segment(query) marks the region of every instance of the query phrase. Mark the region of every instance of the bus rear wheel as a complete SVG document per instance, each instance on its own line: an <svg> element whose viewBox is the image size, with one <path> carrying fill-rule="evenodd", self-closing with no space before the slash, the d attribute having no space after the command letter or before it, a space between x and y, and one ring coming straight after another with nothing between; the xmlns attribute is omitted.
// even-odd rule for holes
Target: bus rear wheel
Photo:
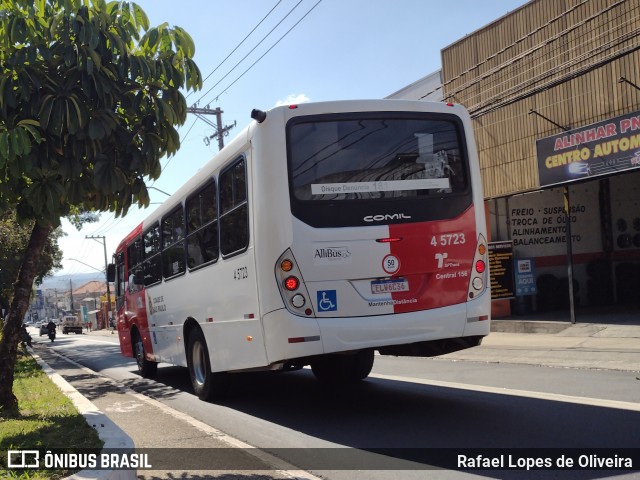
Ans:
<svg viewBox="0 0 640 480"><path fill-rule="evenodd" d="M311 369L317 379L323 382L335 384L340 384L353 383L362 380L368 376L372 369L374 361L374 350L362 350L354 354L340 354L328 355L317 360L311 363Z"/></svg>
<svg viewBox="0 0 640 480"><path fill-rule="evenodd" d="M146 353L144 347L143 341L139 334L136 334L134 338L134 352L136 361L138 368L139 373L142 377L147 378L151 378L155 376L157 372L157 362L149 361L146 357Z"/></svg>
<svg viewBox="0 0 640 480"><path fill-rule="evenodd" d="M194 392L200 399L206 401L221 398L225 395L228 389L228 374L225 372L211 372L211 364L207 345L202 330L194 329L189 336L187 359L189 373Z"/></svg>

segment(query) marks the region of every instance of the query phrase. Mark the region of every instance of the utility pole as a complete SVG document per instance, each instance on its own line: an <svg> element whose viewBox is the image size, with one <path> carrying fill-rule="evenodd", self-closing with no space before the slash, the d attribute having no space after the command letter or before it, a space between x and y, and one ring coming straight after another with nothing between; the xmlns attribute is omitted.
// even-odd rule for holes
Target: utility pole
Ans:
<svg viewBox="0 0 640 480"><path fill-rule="evenodd" d="M108 263L106 245L106 236L98 236L88 235L84 238L95 240L103 245L104 250L105 270L105 278L107 297L107 316L105 328L111 328L111 305L110 288L107 273L108 267Z"/></svg>
<svg viewBox="0 0 640 480"><path fill-rule="evenodd" d="M233 125L222 126L222 115L223 111L218 107L214 110L207 107L203 108L193 107L188 107L186 112L194 114L214 128L216 129L215 133L208 137L205 137L205 144L209 145L209 141L217 137L219 150L221 150L224 146L223 136L228 136L229 131L236 126L236 121L234 121ZM216 124L211 122L201 115L210 115L212 114L216 116Z"/></svg>
<svg viewBox="0 0 640 480"><path fill-rule="evenodd" d="M74 311L73 298L72 281L70 277L69 281L70 289L70 310L72 314Z"/></svg>

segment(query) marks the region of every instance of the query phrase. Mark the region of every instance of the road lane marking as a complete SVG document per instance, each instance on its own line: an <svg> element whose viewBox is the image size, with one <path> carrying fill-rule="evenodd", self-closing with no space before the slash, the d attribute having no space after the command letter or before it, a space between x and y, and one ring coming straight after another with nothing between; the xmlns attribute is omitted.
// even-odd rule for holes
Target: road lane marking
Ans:
<svg viewBox="0 0 640 480"><path fill-rule="evenodd" d="M619 409L640 412L640 403L576 396L552 393L540 392L479 385L423 379L412 377L408 377L378 374L370 374L369 378L377 378L387 380L400 381L425 385L462 390L503 395L537 399L592 406Z"/></svg>

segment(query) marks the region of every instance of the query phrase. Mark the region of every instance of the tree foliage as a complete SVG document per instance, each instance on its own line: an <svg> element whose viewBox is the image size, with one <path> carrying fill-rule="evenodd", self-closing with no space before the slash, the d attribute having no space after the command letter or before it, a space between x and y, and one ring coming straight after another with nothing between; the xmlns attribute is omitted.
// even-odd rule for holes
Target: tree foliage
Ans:
<svg viewBox="0 0 640 480"><path fill-rule="evenodd" d="M200 71L192 59L195 49L192 39L183 29L165 24L152 28L144 11L136 3L70 0L1 0L0 5L0 193L0 206L16 205L19 216L55 224L76 205L81 211L113 211L118 215L125 214L134 201L146 206L150 202L144 179L156 179L161 174L160 159L176 152L179 147L179 137L176 128L186 120L187 106L180 89L197 89L201 84Z"/></svg>
<svg viewBox="0 0 640 480"><path fill-rule="evenodd" d="M13 285L17 277L18 271L22 263L22 256L27 246L33 226L32 222L21 224L17 221L13 212L6 212L0 219L0 308L7 310L10 304L13 294ZM38 264L35 279L36 284L41 283L45 276L49 275L53 270L61 268L62 252L59 248L57 241L63 234L62 229L58 227L50 236L42 256Z"/></svg>
<svg viewBox="0 0 640 480"><path fill-rule="evenodd" d="M33 227L17 278L9 316L3 327L3 338L0 344L0 410L16 410L15 396L11 395L18 332L41 256L53 231L62 217L87 212L113 211L118 216L126 214L132 204L149 205L149 196L145 181L157 179L161 172L160 158L175 154L180 144L177 128L186 121L187 107L182 91L201 88L201 74L193 59L195 47L191 38L183 29L165 24L152 28L144 11L136 3L98 0L0 0L0 213L15 210L18 221L33 221Z"/></svg>

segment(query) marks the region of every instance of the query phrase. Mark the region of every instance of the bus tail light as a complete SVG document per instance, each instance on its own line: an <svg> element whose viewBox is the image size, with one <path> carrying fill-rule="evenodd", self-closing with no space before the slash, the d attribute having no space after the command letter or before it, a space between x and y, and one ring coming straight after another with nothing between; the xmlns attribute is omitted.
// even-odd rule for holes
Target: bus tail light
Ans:
<svg viewBox="0 0 640 480"><path fill-rule="evenodd" d="M285 306L288 311L294 314L302 316L312 316L314 312L311 307L310 297L305 285L300 271L291 250L287 249L281 256L276 263L275 274L278 286Z"/></svg>
<svg viewBox="0 0 640 480"><path fill-rule="evenodd" d="M470 277L471 276L468 288L468 299L472 299L483 293L486 289L487 285L487 244L483 235L479 235L473 262L473 266Z"/></svg>
<svg viewBox="0 0 640 480"><path fill-rule="evenodd" d="M306 304L306 300L303 295L299 294L297 294L292 297L291 302L292 305L297 308L301 308Z"/></svg>
<svg viewBox="0 0 640 480"><path fill-rule="evenodd" d="M285 288L289 291L293 291L297 290L300 284L300 282L298 278L294 276L290 276L285 279L284 284Z"/></svg>

